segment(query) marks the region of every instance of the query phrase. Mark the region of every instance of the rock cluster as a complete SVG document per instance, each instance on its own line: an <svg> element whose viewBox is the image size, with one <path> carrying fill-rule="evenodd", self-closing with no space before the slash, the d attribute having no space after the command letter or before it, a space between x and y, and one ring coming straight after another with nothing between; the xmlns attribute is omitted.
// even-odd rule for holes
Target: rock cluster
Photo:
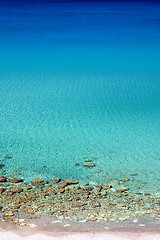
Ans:
<svg viewBox="0 0 160 240"><path fill-rule="evenodd" d="M119 219L137 218L139 216L145 215L149 217L160 217L160 209L159 205L160 199L158 195L147 194L132 192L125 186L121 186L122 180L119 184L119 188L114 189L110 183L105 183L102 185L91 186L87 183L85 184L73 179L63 179L57 178L51 179L50 184L43 179L37 178L32 179L30 183L14 177L9 179L5 176L0 176L0 208L3 220L14 222L16 217L20 214L25 214L34 216L47 215L56 217L59 219L63 218L79 220L83 219L86 221L115 221ZM26 225L24 221L20 220L19 224Z"/></svg>

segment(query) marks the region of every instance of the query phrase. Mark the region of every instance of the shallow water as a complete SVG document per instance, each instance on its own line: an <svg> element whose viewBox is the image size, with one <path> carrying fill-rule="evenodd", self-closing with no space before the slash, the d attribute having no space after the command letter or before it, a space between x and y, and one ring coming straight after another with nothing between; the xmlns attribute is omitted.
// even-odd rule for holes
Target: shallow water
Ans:
<svg viewBox="0 0 160 240"><path fill-rule="evenodd" d="M1 174L9 176L20 176L28 180L38 176L47 179L52 177L71 178L95 184L107 182L117 187L121 178L131 179L125 183L130 189L156 193L160 191L160 74L159 68L160 54L160 21L159 17L160 5L156 2L135 2L113 3L105 1L99 2L70 2L38 1L34 2L26 1L0 1L0 8L0 128L0 150L1 162L5 165L1 169ZM87 168L82 165L85 160L91 160L96 165L92 168ZM5 155L11 156L11 159L3 159Z"/></svg>

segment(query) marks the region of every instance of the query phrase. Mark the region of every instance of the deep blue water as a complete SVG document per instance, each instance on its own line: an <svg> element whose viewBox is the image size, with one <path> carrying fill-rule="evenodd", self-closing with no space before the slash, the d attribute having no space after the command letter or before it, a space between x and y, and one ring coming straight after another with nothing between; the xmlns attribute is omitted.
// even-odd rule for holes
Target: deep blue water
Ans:
<svg viewBox="0 0 160 240"><path fill-rule="evenodd" d="M47 179L51 177L74 178L87 182L99 181L99 183L108 182L117 188L117 181L123 177L130 177L130 172L139 174L128 183L130 188L141 187L141 191L160 191L160 74L160 1L119 1L12 1L0 1L0 155L2 160L5 155L9 155L13 158L1 161L6 164L1 170L1 174L22 176L28 180L34 177L42 177ZM92 159L97 166L89 170L81 165L87 159ZM79 166L74 165L79 162Z"/></svg>

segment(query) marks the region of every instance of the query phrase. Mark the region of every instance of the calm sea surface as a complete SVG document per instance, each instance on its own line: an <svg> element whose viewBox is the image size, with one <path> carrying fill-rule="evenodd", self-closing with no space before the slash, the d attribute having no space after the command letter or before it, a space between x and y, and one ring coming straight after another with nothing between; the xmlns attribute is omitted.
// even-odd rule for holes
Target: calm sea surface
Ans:
<svg viewBox="0 0 160 240"><path fill-rule="evenodd" d="M80 2L64 1L0 1L0 159L4 166L0 170L0 175L15 176L20 176L28 180L37 177L48 179L52 177L72 178L93 184L102 183L116 184L121 178L133 178L127 183L130 189L140 189L140 191L160 192L160 4L156 2L130 2L84 1ZM84 167L82 162L89 160L96 165L91 168ZM13 157L10 159L3 159L7 155Z"/></svg>

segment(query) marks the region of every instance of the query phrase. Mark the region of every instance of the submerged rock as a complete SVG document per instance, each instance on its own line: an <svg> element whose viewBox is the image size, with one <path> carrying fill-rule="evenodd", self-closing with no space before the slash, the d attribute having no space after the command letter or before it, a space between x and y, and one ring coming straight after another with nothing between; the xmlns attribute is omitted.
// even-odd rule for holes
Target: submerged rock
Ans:
<svg viewBox="0 0 160 240"><path fill-rule="evenodd" d="M0 193L2 193L7 189L4 188L0 188Z"/></svg>
<svg viewBox="0 0 160 240"><path fill-rule="evenodd" d="M52 181L54 183L58 183L62 180L61 179L57 177L58 178L51 178L50 181Z"/></svg>
<svg viewBox="0 0 160 240"><path fill-rule="evenodd" d="M12 157L8 155L6 155L2 158L7 159L11 159Z"/></svg>
<svg viewBox="0 0 160 240"><path fill-rule="evenodd" d="M19 187L14 187L10 190L14 193L19 193L23 191L23 189Z"/></svg>
<svg viewBox="0 0 160 240"><path fill-rule="evenodd" d="M45 180L38 178L33 178L35 179L31 180L31 183L34 185L41 185L45 184Z"/></svg>
<svg viewBox="0 0 160 240"><path fill-rule="evenodd" d="M69 184L66 182L62 181L60 182L58 187L61 188L63 188L67 186Z"/></svg>
<svg viewBox="0 0 160 240"><path fill-rule="evenodd" d="M123 192L127 191L129 189L126 187L120 187L118 190L118 192L122 193Z"/></svg>
<svg viewBox="0 0 160 240"><path fill-rule="evenodd" d="M64 179L64 183L65 182L68 184L77 184L80 183L76 180L72 179Z"/></svg>
<svg viewBox="0 0 160 240"><path fill-rule="evenodd" d="M102 187L104 189L110 189L112 186L108 184L103 184Z"/></svg>
<svg viewBox="0 0 160 240"><path fill-rule="evenodd" d="M0 182L5 182L7 179L5 176L0 176Z"/></svg>
<svg viewBox="0 0 160 240"><path fill-rule="evenodd" d="M0 163L0 169L4 167L4 164Z"/></svg>
<svg viewBox="0 0 160 240"><path fill-rule="evenodd" d="M18 183L24 181L22 179L15 177L11 178L8 179L9 182Z"/></svg>
<svg viewBox="0 0 160 240"><path fill-rule="evenodd" d="M128 178L123 178L119 180L122 182L126 182L131 180Z"/></svg>
<svg viewBox="0 0 160 240"><path fill-rule="evenodd" d="M83 166L85 167L92 168L96 166L93 162L89 161L85 161L84 163L83 161Z"/></svg>

